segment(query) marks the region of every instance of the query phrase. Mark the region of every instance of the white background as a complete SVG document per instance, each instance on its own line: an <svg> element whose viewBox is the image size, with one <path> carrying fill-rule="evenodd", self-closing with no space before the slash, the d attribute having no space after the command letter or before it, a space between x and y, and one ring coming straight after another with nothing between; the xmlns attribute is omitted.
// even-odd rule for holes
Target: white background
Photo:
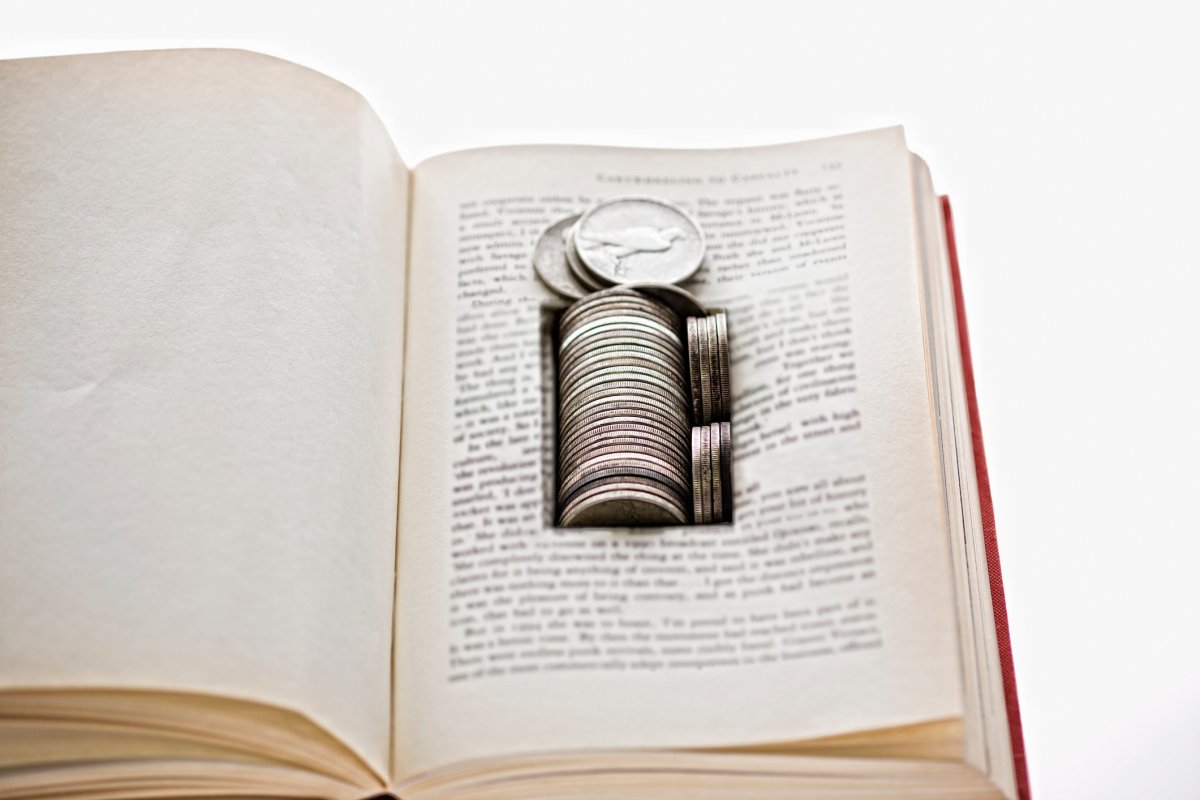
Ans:
<svg viewBox="0 0 1200 800"><path fill-rule="evenodd" d="M1008 4L653 2L390 3L265 4L208 2L0 2L0 57L175 46L235 46L261 50L312 66L360 89L383 117L407 161L471 145L556 141L673 146L723 146L784 141L900 123L954 203L1034 798L1200 798L1200 611L1196 380L1200 281L1200 62L1195 14L1152 4Z"/></svg>

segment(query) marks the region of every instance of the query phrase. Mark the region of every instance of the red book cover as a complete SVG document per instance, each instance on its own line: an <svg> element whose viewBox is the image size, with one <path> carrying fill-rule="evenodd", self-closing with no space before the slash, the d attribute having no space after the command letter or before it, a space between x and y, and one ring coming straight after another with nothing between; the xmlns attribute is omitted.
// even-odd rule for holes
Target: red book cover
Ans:
<svg viewBox="0 0 1200 800"><path fill-rule="evenodd" d="M965 381L987 562L998 645L1018 797L1022 800L1030 800L1030 789L1013 663L1003 583L997 543L994 514L983 442L970 348L952 214L948 197L942 195L941 199L955 299L957 322Z"/></svg>

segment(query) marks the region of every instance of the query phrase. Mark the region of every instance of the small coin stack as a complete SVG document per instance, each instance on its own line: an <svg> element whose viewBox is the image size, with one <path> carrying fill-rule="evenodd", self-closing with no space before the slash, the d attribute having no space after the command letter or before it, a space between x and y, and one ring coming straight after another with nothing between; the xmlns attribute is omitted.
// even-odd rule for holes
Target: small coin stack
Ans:
<svg viewBox="0 0 1200 800"><path fill-rule="evenodd" d="M693 481L693 514L695 522L701 524L726 522L732 517L731 440L730 418L731 402L726 318L723 311L701 317L688 317L686 321L691 398L693 419L700 424L692 429L691 442Z"/></svg>
<svg viewBox="0 0 1200 800"><path fill-rule="evenodd" d="M731 403L726 316L724 312L719 311L702 317L688 317L686 323L693 419L700 424L708 424L717 421L728 421Z"/></svg>
<svg viewBox="0 0 1200 800"><path fill-rule="evenodd" d="M718 523L729 520L732 510L731 451L731 427L729 422L725 421L691 428L693 508L693 519L698 524Z"/></svg>
<svg viewBox="0 0 1200 800"><path fill-rule="evenodd" d="M687 213L667 201L643 197L618 197L599 202L583 212L554 222L538 240L533 257L534 270L549 290L576 301L561 316L558 329L559 431L559 522L565 526L649 526L729 521L732 515L730 397L727 324L723 312L709 313L689 292L675 285L692 277L704 261L705 245L701 229Z"/></svg>

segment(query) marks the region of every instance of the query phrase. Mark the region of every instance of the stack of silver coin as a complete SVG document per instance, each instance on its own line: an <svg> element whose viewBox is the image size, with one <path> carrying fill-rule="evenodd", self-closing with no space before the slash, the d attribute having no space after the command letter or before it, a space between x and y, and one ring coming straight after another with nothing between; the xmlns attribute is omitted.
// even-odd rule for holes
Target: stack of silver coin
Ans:
<svg viewBox="0 0 1200 800"><path fill-rule="evenodd" d="M704 234L688 213L666 201L644 197L617 197L597 203L581 214L563 218L545 229L532 256L536 274L552 292L577 301L561 315L558 331L559 451L559 522L565 526L646 526L730 521L732 514L728 332L724 312L711 313L678 284L693 276L705 260Z"/></svg>
<svg viewBox="0 0 1200 800"><path fill-rule="evenodd" d="M729 371L727 321L724 312L719 311L703 317L688 317L686 323L693 417L697 424L708 424L715 421L729 421L731 398Z"/></svg>
<svg viewBox="0 0 1200 800"><path fill-rule="evenodd" d="M671 308L636 291L617 287L587 296L570 307L559 322L559 495L560 519L562 525L667 525L689 523L692 500L689 448L690 415L679 316Z"/></svg>
<svg viewBox="0 0 1200 800"><path fill-rule="evenodd" d="M718 523L731 520L732 515L732 489L731 470L732 466L731 425L728 421L693 427L691 434L693 506L693 519L698 524Z"/></svg>
<svg viewBox="0 0 1200 800"><path fill-rule="evenodd" d="M730 428L731 398L729 366L728 327L724 312L719 311L702 317L687 317L686 324L690 383L693 419L699 425L692 430L691 443L693 471L693 513L695 522L701 524L726 522L732 519L731 432Z"/></svg>

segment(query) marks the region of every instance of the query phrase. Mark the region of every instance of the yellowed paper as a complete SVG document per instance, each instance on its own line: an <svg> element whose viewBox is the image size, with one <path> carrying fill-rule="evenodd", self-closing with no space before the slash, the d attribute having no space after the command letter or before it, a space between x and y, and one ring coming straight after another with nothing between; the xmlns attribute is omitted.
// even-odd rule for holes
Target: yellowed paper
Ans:
<svg viewBox="0 0 1200 800"><path fill-rule="evenodd" d="M713 746L791 740L961 716L962 706L952 591L924 360L910 160L901 130L894 129L802 144L730 151L642 151L592 148L504 148L453 154L424 163L415 171L409 343L406 371L397 645L397 762L405 774L463 759L559 748ZM728 309L733 356L735 524L711 529L675 528L643 534L553 529L553 420L543 337L548 310L564 305L536 283L527 257L544 225L601 197L630 193L662 196L686 206L709 231L711 259L691 286L706 303Z"/></svg>
<svg viewBox="0 0 1200 800"><path fill-rule="evenodd" d="M381 125L358 94L307 69L246 52L174 51L0 63L0 473L0 687L138 687L217 693L295 708L340 737L382 773L387 769L394 550L400 407L407 177Z"/></svg>

